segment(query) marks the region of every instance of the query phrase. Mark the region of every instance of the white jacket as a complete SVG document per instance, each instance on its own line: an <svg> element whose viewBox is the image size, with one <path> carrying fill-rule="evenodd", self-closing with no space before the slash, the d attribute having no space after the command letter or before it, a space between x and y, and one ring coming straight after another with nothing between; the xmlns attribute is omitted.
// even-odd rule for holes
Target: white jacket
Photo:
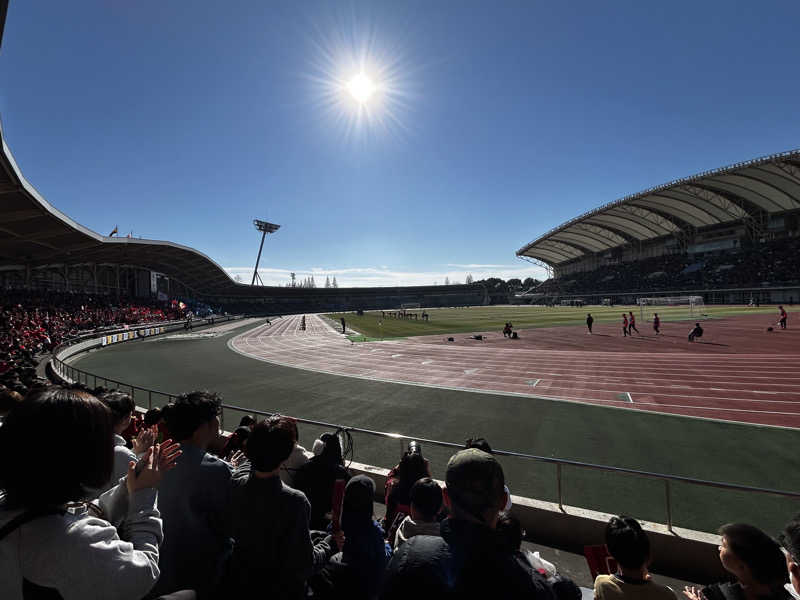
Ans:
<svg viewBox="0 0 800 600"><path fill-rule="evenodd" d="M4 600L22 600L23 578L38 585L56 589L65 600L92 599L139 600L149 592L159 577L158 548L162 540L162 526L156 506L156 489L139 490L129 499L124 483L101 495L98 503L109 520L119 524L119 529L107 521L89 514L85 506L76 513L46 515L23 524L0 542L0 597ZM0 506L0 527L24 511L3 510Z"/></svg>

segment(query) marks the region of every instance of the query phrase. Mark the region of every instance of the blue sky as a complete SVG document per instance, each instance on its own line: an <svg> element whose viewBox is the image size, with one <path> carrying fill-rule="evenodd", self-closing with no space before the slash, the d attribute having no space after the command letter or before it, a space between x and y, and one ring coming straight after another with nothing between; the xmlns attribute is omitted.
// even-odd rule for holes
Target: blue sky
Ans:
<svg viewBox="0 0 800 600"><path fill-rule="evenodd" d="M514 251L547 230L605 202L695 172L800 146L800 121L797 117L800 3L794 2L369 2L157 1L87 0L77 3L11 0L0 59L0 107L6 139L27 179L58 209L104 235L118 225L121 233L179 242L200 249L235 274L252 269L259 239L250 221L258 217L283 225L265 244L262 275L268 284L288 282L288 272L336 275L340 285L420 284L487 276L535 276L540 270L515 258ZM364 65L380 92L361 109L340 86Z"/></svg>

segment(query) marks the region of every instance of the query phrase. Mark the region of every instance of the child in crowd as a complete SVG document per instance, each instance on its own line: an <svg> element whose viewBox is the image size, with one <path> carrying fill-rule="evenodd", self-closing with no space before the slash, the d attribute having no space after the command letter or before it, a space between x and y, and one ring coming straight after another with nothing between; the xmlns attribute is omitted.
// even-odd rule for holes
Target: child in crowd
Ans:
<svg viewBox="0 0 800 600"><path fill-rule="evenodd" d="M394 548L396 549L409 538L418 535L431 535L436 536L440 535L440 524L437 519L442 506L442 491L440 485L433 479L429 477L418 479L410 489L410 513L400 524L394 538Z"/></svg>
<svg viewBox="0 0 800 600"><path fill-rule="evenodd" d="M594 596L596 600L677 600L674 592L669 588L653 581L648 571L651 560L650 542L646 533L635 519L624 516L611 518L607 525L605 534L606 544L611 555L617 562L619 567L617 573L610 575L600 575L595 579Z"/></svg>

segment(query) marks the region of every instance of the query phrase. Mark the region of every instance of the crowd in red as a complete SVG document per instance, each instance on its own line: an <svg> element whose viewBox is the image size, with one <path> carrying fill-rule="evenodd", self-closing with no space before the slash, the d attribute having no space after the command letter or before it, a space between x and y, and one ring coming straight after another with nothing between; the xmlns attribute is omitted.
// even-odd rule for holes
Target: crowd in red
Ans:
<svg viewBox="0 0 800 600"><path fill-rule="evenodd" d="M36 355L42 352L48 352L68 338L86 331L115 326L179 319L184 316L184 309L164 303L150 303L105 297L59 292L38 292L5 290L0 301L0 384L24 394L35 378Z"/></svg>

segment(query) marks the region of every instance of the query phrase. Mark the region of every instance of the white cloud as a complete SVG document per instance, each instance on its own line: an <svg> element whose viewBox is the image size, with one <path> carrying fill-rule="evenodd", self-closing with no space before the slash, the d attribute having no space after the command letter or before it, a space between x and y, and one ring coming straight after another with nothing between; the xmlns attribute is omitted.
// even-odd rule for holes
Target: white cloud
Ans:
<svg viewBox="0 0 800 600"><path fill-rule="evenodd" d="M406 271L372 267L325 268L317 267L302 269L260 268L258 273L266 286L284 286L291 281L290 273L294 272L299 283L308 277L313 276L318 287L324 286L325 277L336 277L339 287L381 287L443 284L446 277L452 283L464 283L467 274L471 274L475 280L496 277L503 279L533 277L541 280L547 278L543 268L527 263L517 265L443 265L450 269L419 271ZM225 270L233 277L239 275L243 283L248 283L252 277L252 267L226 267Z"/></svg>
<svg viewBox="0 0 800 600"><path fill-rule="evenodd" d="M516 268L512 266L495 264L469 264L449 263L444 266L459 268L470 269L493 269Z"/></svg>

